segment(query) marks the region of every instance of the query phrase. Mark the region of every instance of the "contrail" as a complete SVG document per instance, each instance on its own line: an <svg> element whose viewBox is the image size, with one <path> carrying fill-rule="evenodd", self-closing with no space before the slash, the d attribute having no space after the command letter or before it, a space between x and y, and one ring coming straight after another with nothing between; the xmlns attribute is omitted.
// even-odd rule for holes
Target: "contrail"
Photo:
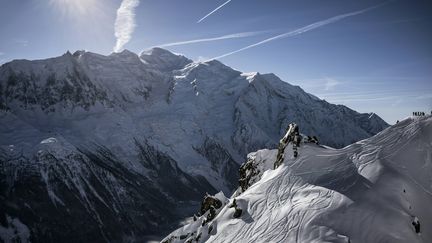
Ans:
<svg viewBox="0 0 432 243"><path fill-rule="evenodd" d="M233 0L229 0L227 1L221 5L219 6L215 9L209 13L199 20L198 19L197 23L203 22L202 21L214 13L227 4Z"/></svg>
<svg viewBox="0 0 432 243"><path fill-rule="evenodd" d="M123 0L120 6L117 10L117 14L114 27L115 29L116 44L113 49L114 52L119 52L123 47L131 38L133 32L136 26L135 21L135 9L139 4L139 0Z"/></svg>
<svg viewBox="0 0 432 243"><path fill-rule="evenodd" d="M206 61L216 60L214 59L220 59L237 53L272 41L279 39L296 36L301 34L315 29L329 24L337 22L343 19L365 13L371 10L375 9L384 5L391 1L387 1L387 2L361 10L353 12L335 16L331 18L325 20L319 21L314 23L292 31L275 36L256 43L250 45L234 51L218 56Z"/></svg>
<svg viewBox="0 0 432 243"><path fill-rule="evenodd" d="M270 32L268 31L258 31L254 32L244 32L226 35L220 36L218 37L206 38L191 40L178 42L168 43L160 45L157 46L159 47L166 47L182 45L192 44L204 42L208 42L221 40L232 39L250 37L259 35L265 33Z"/></svg>

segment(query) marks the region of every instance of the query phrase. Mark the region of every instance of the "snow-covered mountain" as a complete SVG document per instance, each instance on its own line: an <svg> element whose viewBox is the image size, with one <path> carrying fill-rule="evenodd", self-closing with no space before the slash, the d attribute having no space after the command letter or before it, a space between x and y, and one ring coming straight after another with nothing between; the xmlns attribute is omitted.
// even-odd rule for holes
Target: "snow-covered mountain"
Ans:
<svg viewBox="0 0 432 243"><path fill-rule="evenodd" d="M284 163L278 169L272 169L276 158L277 150L259 150L248 155L249 160L242 166L245 173L241 179L246 182L228 199L221 193L203 202L200 214L190 219L188 224L170 234L162 242L167 243L190 242L351 242L413 242L432 242L432 180L432 116L406 119L371 138L363 140L341 149L335 149L310 143L302 144L299 148L299 157L294 158L291 146L286 147Z"/></svg>
<svg viewBox="0 0 432 243"><path fill-rule="evenodd" d="M13 231L32 239L54 241L68 239L90 241L94 239L118 240L138 239L143 235L159 233L167 223L180 219L187 213L184 209L201 199L205 192L214 193L221 190L228 196L237 185L239 164L243 163L248 153L259 149L274 147L290 121L297 121L303 133L317 136L323 144L340 147L371 136L389 126L375 114L360 114L344 106L330 104L305 92L301 88L282 81L273 74L241 73L217 61L198 63L160 48L155 48L138 55L127 50L106 56L84 51L69 52L59 57L37 61L17 60L0 66L0 174L2 232L11 237L19 237ZM80 226L83 220L92 223L84 229Z"/></svg>

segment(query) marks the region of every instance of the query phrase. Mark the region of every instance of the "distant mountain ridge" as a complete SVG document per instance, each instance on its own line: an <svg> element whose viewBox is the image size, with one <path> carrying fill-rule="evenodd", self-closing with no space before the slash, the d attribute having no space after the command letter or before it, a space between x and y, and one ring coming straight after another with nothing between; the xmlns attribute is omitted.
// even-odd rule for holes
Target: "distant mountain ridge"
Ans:
<svg viewBox="0 0 432 243"><path fill-rule="evenodd" d="M182 217L176 208L201 199L205 192L212 193L221 190L228 195L237 184L239 164L243 163L248 153L259 149L274 147L288 124L293 121L297 122L304 133L318 136L321 142L337 148L376 134L389 125L376 115L358 113L344 106L330 104L305 92L301 88L282 81L274 74L242 73L216 61L198 63L160 48L144 51L140 56L127 50L106 56L84 51L69 52L59 57L36 61L16 60L0 66L0 135L1 187L3 228L20 220L34 240L63 240L67 237L78 240L104 239L113 241L132 239L159 232L162 225ZM77 230L82 218L95 223L85 231ZM73 217L66 222L59 223L63 217ZM49 222L58 222L55 227Z"/></svg>

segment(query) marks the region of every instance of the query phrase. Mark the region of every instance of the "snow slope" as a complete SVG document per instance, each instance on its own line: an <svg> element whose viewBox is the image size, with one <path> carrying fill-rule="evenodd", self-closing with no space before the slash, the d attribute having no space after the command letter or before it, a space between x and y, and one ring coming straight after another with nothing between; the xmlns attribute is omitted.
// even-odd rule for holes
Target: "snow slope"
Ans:
<svg viewBox="0 0 432 243"><path fill-rule="evenodd" d="M274 147L289 123L295 120L305 133L318 136L321 143L336 147L341 147L371 136L388 126L380 117L356 112L344 106L330 104L305 92L301 88L282 81L273 74L243 73L216 61L197 63L183 56L155 47L138 55L127 50L106 56L84 51L79 51L44 60L15 60L0 66L0 189L2 222L18 220L27 226L32 237L40 241L61 241L67 236L77 236L77 240L90 241L95 238L119 241L125 238L138 239L142 235L159 233L167 224L183 217L185 205L194 205L206 192L213 193L221 190L228 196L237 185L238 169L248 153L264 148ZM78 231L82 217L95 224L86 231ZM77 216L53 227L51 223L59 221L72 211ZM115 221L120 217L122 222Z"/></svg>
<svg viewBox="0 0 432 243"><path fill-rule="evenodd" d="M203 226L194 222L175 231L165 238L165 242L231 242L414 242L432 242L432 181L432 116L408 118L368 139L363 140L341 149L334 149L313 144L303 144L299 149L299 157L294 159L289 145L285 151L285 161L278 169L272 170L277 151L273 150L262 150L249 154L249 158L260 172L255 175L256 182L252 181L250 187L243 192L240 188L229 201L235 198L243 213L239 219L233 218L234 209L229 207L229 203L222 208L214 220ZM412 223L417 216L420 223L420 233L416 233ZM207 216L203 215L198 221Z"/></svg>

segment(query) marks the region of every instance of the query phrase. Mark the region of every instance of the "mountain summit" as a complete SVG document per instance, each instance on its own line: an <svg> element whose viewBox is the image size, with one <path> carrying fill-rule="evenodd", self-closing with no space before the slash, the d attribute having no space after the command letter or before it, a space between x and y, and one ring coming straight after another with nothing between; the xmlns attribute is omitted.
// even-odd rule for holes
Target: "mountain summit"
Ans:
<svg viewBox="0 0 432 243"><path fill-rule="evenodd" d="M193 61L181 55L174 54L167 50L160 48L153 48L148 50L144 51L140 54L140 58L147 64L151 67L159 70L166 71L172 71L177 69L181 69Z"/></svg>
<svg viewBox="0 0 432 243"><path fill-rule="evenodd" d="M27 236L36 241L63 241L68 238L77 241L92 241L103 238L107 241L137 240L142 236L172 229L172 223L191 213L189 206L200 200L206 192L213 193L221 190L228 196L237 185L238 170L248 153L264 148L274 148L289 123L295 121L304 133L317 136L322 144L339 148L376 134L388 126L378 115L361 114L344 106L331 104L281 80L275 74L241 73L217 61L197 63L185 57L160 48L155 48L137 55L127 50L106 56L84 51L69 52L59 57L36 61L16 60L0 66L0 172L2 224L10 237ZM83 221L88 222L84 230L81 226Z"/></svg>

